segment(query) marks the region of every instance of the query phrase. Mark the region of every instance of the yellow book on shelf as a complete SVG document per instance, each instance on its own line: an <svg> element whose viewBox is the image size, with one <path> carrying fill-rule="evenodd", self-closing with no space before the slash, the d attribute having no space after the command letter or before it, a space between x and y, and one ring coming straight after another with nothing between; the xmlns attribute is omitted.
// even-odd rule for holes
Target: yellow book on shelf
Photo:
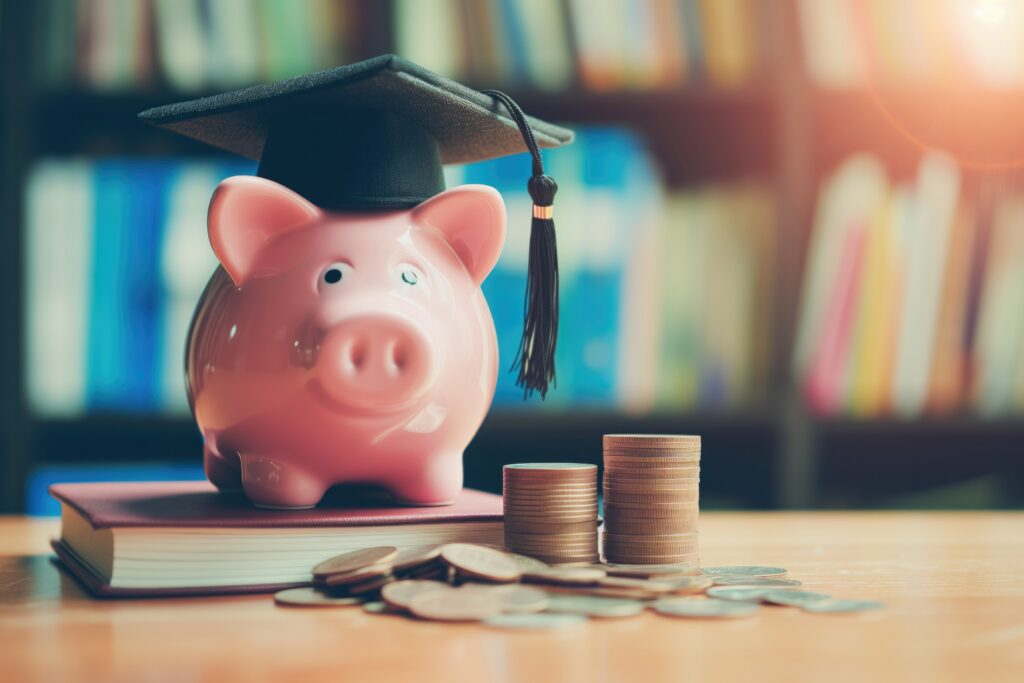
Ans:
<svg viewBox="0 0 1024 683"><path fill-rule="evenodd" d="M851 362L849 368L847 402L851 413L857 415L872 415L880 411L879 397L883 396L887 385L884 373L885 364L883 355L891 350L885 340L891 333L889 328L891 299L886 289L890 286L892 217L890 207L890 198L886 198L873 209L868 225L866 252L858 297L858 306L853 331Z"/></svg>
<svg viewBox="0 0 1024 683"><path fill-rule="evenodd" d="M970 280L970 270L975 228L973 212L963 201L958 208L952 231L942 287L942 291L927 405L931 412L948 412L957 408L963 399L965 374L965 345L964 336Z"/></svg>
<svg viewBox="0 0 1024 683"><path fill-rule="evenodd" d="M755 67L756 41L754 8L750 0L701 0L701 16L704 29L706 70L710 80L717 85L725 87L735 87L745 84L751 77Z"/></svg>

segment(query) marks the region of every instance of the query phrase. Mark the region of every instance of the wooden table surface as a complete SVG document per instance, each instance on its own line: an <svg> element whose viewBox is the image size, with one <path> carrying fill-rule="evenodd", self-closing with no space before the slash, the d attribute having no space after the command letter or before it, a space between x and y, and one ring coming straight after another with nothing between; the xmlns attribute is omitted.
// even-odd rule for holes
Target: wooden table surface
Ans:
<svg viewBox="0 0 1024 683"><path fill-rule="evenodd" d="M888 604L884 611L851 615L815 615L788 608L764 608L760 617L728 621L666 619L652 613L621 620L592 621L567 631L506 632L475 625L447 625L365 613L359 608L309 609L276 607L269 596L95 602L51 563L47 539L59 532L55 522L0 517L0 680L199 681L321 680L558 681L766 680L793 681L1024 681L1024 513L722 513L702 515L703 564L764 564L784 566L808 588L846 597L880 599Z"/></svg>

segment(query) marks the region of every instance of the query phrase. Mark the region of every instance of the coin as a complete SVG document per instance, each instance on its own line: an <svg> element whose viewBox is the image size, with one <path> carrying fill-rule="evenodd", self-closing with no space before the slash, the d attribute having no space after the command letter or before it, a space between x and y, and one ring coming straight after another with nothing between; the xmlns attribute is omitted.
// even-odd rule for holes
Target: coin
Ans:
<svg viewBox="0 0 1024 683"><path fill-rule="evenodd" d="M332 607L358 605L364 602L363 598L349 596L335 597L316 590L311 587L299 587L283 590L275 593L274 600L278 605L312 607Z"/></svg>
<svg viewBox="0 0 1024 683"><path fill-rule="evenodd" d="M535 558L525 555L510 552L505 554L517 564L522 573L546 570L550 568L547 564Z"/></svg>
<svg viewBox="0 0 1024 683"><path fill-rule="evenodd" d="M835 613L868 611L880 609L885 606L882 602L867 600L831 599L800 605L804 611L816 613Z"/></svg>
<svg viewBox="0 0 1024 683"><path fill-rule="evenodd" d="M319 563L312 570L313 576L324 576L334 574L343 574L359 570L372 565L391 561L398 556L398 550L390 546L368 548L347 553L334 557Z"/></svg>
<svg viewBox="0 0 1024 683"><path fill-rule="evenodd" d="M372 601L363 603L363 610L368 613L375 614L397 614L398 612L382 601Z"/></svg>
<svg viewBox="0 0 1024 683"><path fill-rule="evenodd" d="M607 576L606 572L602 569L591 567L579 567L577 568L549 568L532 571L524 571L522 578L524 582L567 586L590 585L595 585Z"/></svg>
<svg viewBox="0 0 1024 683"><path fill-rule="evenodd" d="M601 566L610 576L618 576L643 578L691 574L698 572L696 566L684 564L655 564L647 565L629 564L607 563Z"/></svg>
<svg viewBox="0 0 1024 683"><path fill-rule="evenodd" d="M627 617L639 615L646 609L646 605L642 602L634 600L609 598L580 595L557 594L549 596L548 612L577 614L601 618L608 618Z"/></svg>
<svg viewBox="0 0 1024 683"><path fill-rule="evenodd" d="M800 581L792 579L782 579L758 577L749 577L721 575L716 575L714 578L714 585L731 586L764 587L794 587L802 585Z"/></svg>
<svg viewBox="0 0 1024 683"><path fill-rule="evenodd" d="M670 593L674 595L682 595L698 593L702 593L711 586L713 582L710 578L699 576L691 577L656 579L654 580L668 583L671 587Z"/></svg>
<svg viewBox="0 0 1024 683"><path fill-rule="evenodd" d="M543 611L547 606L549 601L547 593L537 588L517 584L495 585L468 584L462 589L489 591L500 602L503 613L533 613Z"/></svg>
<svg viewBox="0 0 1024 683"><path fill-rule="evenodd" d="M412 570L429 564L436 561L440 556L441 545L438 545L408 549L400 552L394 560L392 569L395 573L399 573Z"/></svg>
<svg viewBox="0 0 1024 683"><path fill-rule="evenodd" d="M556 471L569 473L578 472L589 472L596 469L596 465L586 463L564 462L554 462L550 463L525 463L507 464L503 466L503 471L517 474L525 473L529 473L541 471L545 472Z"/></svg>
<svg viewBox="0 0 1024 683"><path fill-rule="evenodd" d="M802 606L830 599L832 598L828 594L807 591L795 590L772 590L764 594L762 600L777 605L802 607Z"/></svg>
<svg viewBox="0 0 1024 683"><path fill-rule="evenodd" d="M653 607L656 612L665 616L693 618L727 618L753 616L759 611L759 607L756 603L738 602L733 602L721 600L688 598L665 598L654 603Z"/></svg>
<svg viewBox="0 0 1024 683"><path fill-rule="evenodd" d="M502 603L493 594L483 591L458 588L445 591L434 591L420 594L412 598L408 608L411 613L420 618L436 621L481 621L500 614L502 610Z"/></svg>
<svg viewBox="0 0 1024 683"><path fill-rule="evenodd" d="M666 582L663 582L625 577L608 576L599 582L599 586L603 588L620 588L635 589L657 594L671 592L673 587Z"/></svg>
<svg viewBox="0 0 1024 683"><path fill-rule="evenodd" d="M537 613L535 614L504 614L486 619L483 623L488 626L499 628L521 630L554 630L575 627L586 623L587 619L584 615L564 613Z"/></svg>
<svg viewBox="0 0 1024 683"><path fill-rule="evenodd" d="M447 591L456 590L446 583L428 580L402 580L389 583L381 588L381 599L393 608L405 610L409 608L409 604L415 596L432 591Z"/></svg>
<svg viewBox="0 0 1024 683"><path fill-rule="evenodd" d="M781 589L769 587L715 586L710 588L706 592L709 597L722 600L735 601L749 601L758 602L764 600L768 594Z"/></svg>
<svg viewBox="0 0 1024 683"><path fill-rule="evenodd" d="M394 575L389 573L387 574L370 578L360 582L347 585L345 588L350 595L367 595L376 591L386 584L394 581Z"/></svg>
<svg viewBox="0 0 1024 683"><path fill-rule="evenodd" d="M709 575L725 575L755 577L778 577L786 574L786 570L782 568L762 566L715 566L702 568L701 573Z"/></svg>
<svg viewBox="0 0 1024 683"><path fill-rule="evenodd" d="M391 574L391 567L390 563L381 563L370 565L345 573L329 574L320 579L316 580L318 584L334 588L344 586L362 583L375 579L382 576L386 576Z"/></svg>
<svg viewBox="0 0 1024 683"><path fill-rule="evenodd" d="M475 577L488 581L503 582L517 581L521 577L521 572L516 562L500 551L464 543L451 543L443 546L441 550L441 558L463 575Z"/></svg>
<svg viewBox="0 0 1024 683"><path fill-rule="evenodd" d="M629 443L633 442L654 443L687 444L695 444L699 446L702 438L698 435L666 434L641 434L611 433L603 435L602 440L604 445L619 443Z"/></svg>
<svg viewBox="0 0 1024 683"><path fill-rule="evenodd" d="M534 534L539 534L593 532L597 532L597 524L596 520L585 522L572 522L568 523L556 522L547 523L541 522L535 522L533 523L514 521L506 519L504 527L506 531Z"/></svg>

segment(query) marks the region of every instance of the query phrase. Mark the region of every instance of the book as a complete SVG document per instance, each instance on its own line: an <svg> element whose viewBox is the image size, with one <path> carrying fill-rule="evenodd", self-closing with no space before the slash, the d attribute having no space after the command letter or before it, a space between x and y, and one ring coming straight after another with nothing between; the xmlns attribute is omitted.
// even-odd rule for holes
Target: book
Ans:
<svg viewBox="0 0 1024 683"><path fill-rule="evenodd" d="M499 545L503 544L502 497L465 488L452 505L431 507L396 507L371 494L350 495L343 505L333 492L317 509L280 511L257 509L240 494L219 493L208 481L55 484L49 493L61 502L61 537L51 543L63 565L95 595L116 597L267 592L312 582L311 567L333 556L362 548L387 545L401 550L452 542L464 542Z"/></svg>

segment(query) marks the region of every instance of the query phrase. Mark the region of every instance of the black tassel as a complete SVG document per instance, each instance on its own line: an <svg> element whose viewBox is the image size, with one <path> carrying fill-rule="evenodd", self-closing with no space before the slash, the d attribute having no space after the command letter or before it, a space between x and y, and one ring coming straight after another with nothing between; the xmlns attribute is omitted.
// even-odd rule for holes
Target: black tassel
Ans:
<svg viewBox="0 0 1024 683"><path fill-rule="evenodd" d="M517 385L524 389L524 398L528 397L536 390L544 400L550 385L556 385L555 359L559 314L559 280L556 236L552 212L553 201L558 188L554 180L544 174L541 156L533 133L522 110L508 95L496 90L482 91L495 98L506 107L519 128L533 161L533 172L527 187L533 203L527 283L525 295L523 332L518 351L510 370L518 373Z"/></svg>

